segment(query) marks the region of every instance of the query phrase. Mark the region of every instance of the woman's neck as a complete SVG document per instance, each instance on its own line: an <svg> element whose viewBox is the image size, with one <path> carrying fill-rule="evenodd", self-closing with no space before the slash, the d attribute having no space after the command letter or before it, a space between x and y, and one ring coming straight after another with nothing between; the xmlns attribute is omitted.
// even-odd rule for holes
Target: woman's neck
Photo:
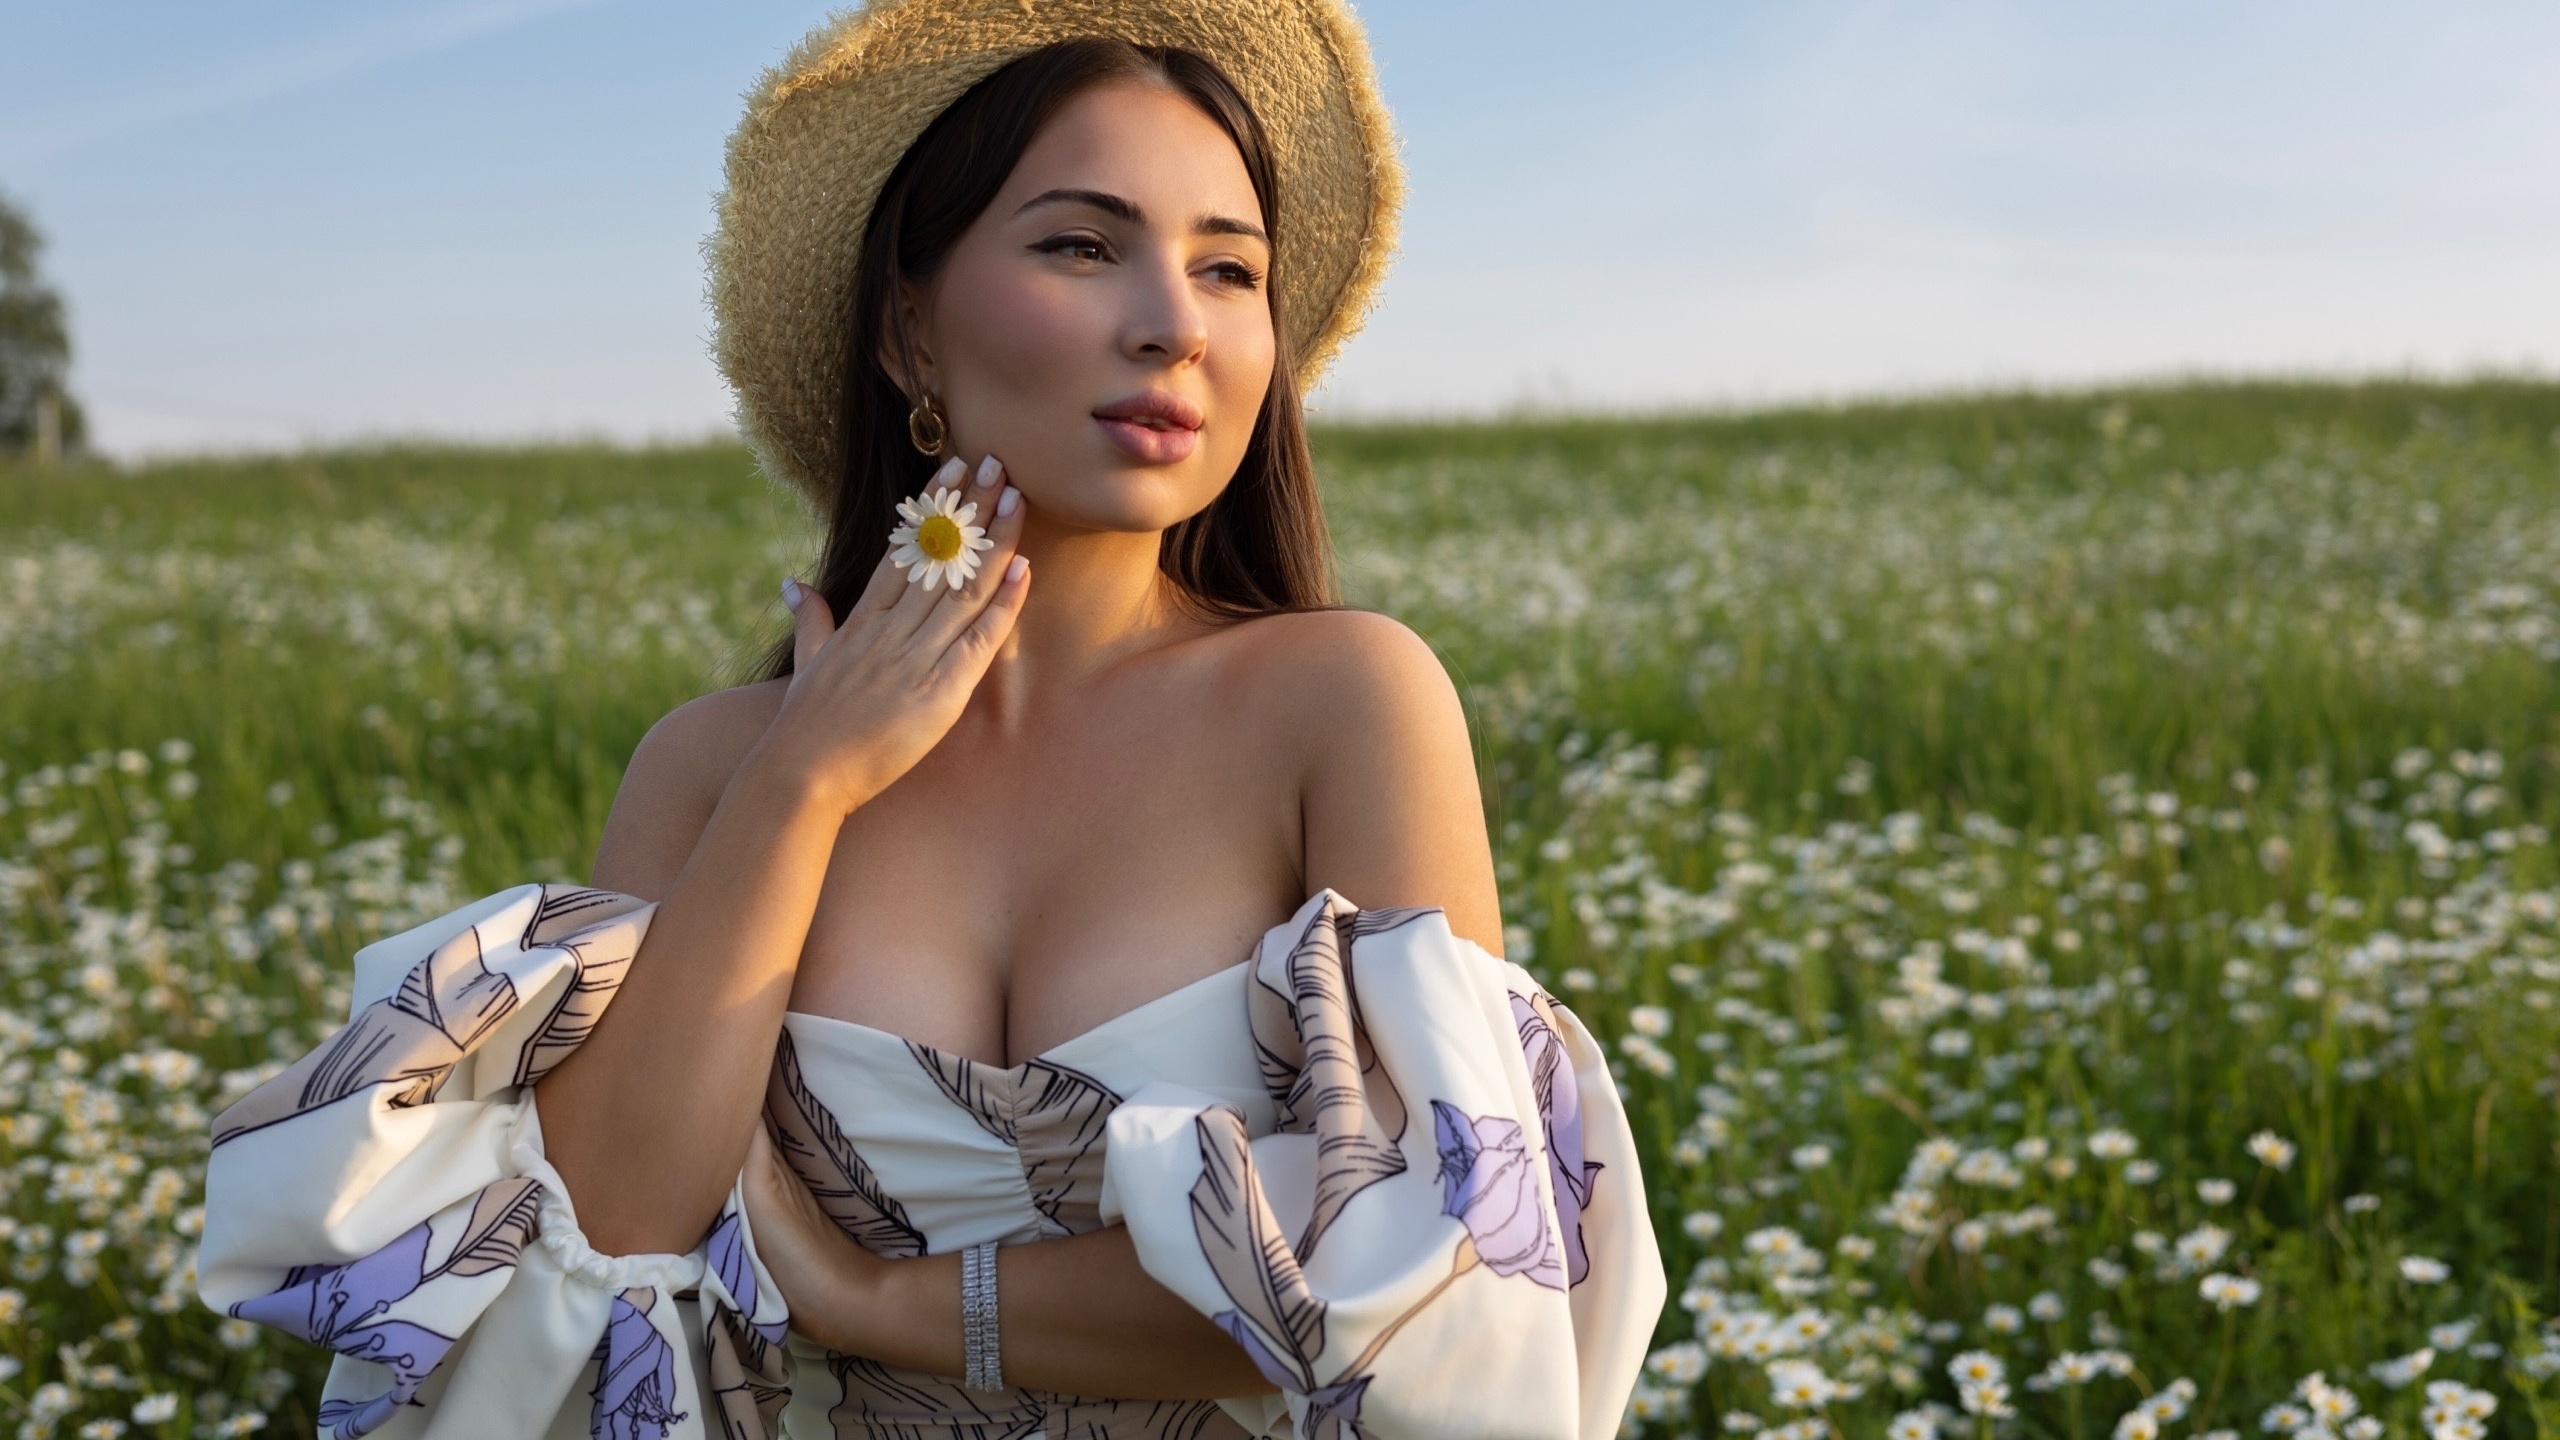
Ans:
<svg viewBox="0 0 2560 1440"><path fill-rule="evenodd" d="M1160 536L1154 533L1067 530L1047 525L1036 515L1028 519L1018 550L1031 565L1031 592L1011 637L990 667L977 692L991 704L1001 724L1018 720L1053 696L1075 689L1129 655L1152 647L1201 623L1180 607L1159 567Z"/></svg>

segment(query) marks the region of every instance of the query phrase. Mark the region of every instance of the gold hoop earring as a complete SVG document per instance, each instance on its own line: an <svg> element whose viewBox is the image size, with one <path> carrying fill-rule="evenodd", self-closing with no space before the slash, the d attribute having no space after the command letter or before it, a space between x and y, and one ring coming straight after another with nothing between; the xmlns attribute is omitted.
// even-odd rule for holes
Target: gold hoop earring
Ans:
<svg viewBox="0 0 2560 1440"><path fill-rule="evenodd" d="M910 441L917 450L927 456L939 456L948 437L947 422L929 395L910 410L907 419Z"/></svg>

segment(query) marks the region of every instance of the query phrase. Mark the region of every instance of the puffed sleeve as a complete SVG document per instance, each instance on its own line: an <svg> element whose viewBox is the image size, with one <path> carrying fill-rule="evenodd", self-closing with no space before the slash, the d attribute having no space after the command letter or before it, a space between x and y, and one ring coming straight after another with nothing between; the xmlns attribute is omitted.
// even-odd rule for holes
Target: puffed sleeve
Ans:
<svg viewBox="0 0 2560 1440"><path fill-rule="evenodd" d="M214 1121L198 1275L207 1304L335 1350L318 1420L321 1437L586 1437L645 1440L775 1436L788 1390L785 1306L755 1252L736 1185L704 1241L689 1253L604 1257L585 1244L565 1185L546 1159L531 1088L584 1038L614 996L656 907L624 894L570 886L520 885L359 950L350 1021L323 1044L226 1110Z"/></svg>
<svg viewBox="0 0 2560 1440"><path fill-rule="evenodd" d="M1632 1139L1604 1054L1578 1020L1521 969L1452 934L1439 909L1360 910L1328 889L1261 940L1246 989L1263 1078L1278 1105L1277 1132L1254 1138L1235 1106L1162 1081L1139 1089L1109 1120L1104 1213L1126 1223L1145 1270L1235 1338L1281 1395L1220 1403L1255 1434L1301 1440L1607 1440L1616 1434L1667 1292Z"/></svg>

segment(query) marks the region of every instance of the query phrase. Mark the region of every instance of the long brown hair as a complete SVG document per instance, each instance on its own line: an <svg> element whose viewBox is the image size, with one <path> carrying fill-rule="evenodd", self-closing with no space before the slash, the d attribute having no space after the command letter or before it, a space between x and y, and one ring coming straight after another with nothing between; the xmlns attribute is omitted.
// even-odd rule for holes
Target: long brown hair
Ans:
<svg viewBox="0 0 2560 1440"><path fill-rule="evenodd" d="M884 555L899 501L919 494L938 465L908 439L909 399L879 361L902 285L928 283L1000 189L1043 126L1074 96L1100 83L1134 79L1169 84L1221 125L1238 148L1274 244L1274 261L1265 285L1276 337L1273 371L1255 427L1234 476L1208 507L1164 532L1158 564L1184 602L1210 617L1229 620L1335 604L1330 547L1313 471L1282 309L1285 246L1270 148L1257 118L1230 78L1194 51L1085 37L1053 44L1008 63L972 88L930 124L890 174L868 221L858 260L839 418L841 468L829 508L815 586L839 617L854 603ZM794 645L787 633L766 657L760 679L792 674Z"/></svg>

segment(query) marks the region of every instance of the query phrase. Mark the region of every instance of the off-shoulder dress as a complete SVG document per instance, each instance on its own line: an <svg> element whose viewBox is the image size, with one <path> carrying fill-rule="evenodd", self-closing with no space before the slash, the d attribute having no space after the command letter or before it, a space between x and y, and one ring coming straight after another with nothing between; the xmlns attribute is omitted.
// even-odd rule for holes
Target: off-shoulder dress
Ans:
<svg viewBox="0 0 2560 1440"><path fill-rule="evenodd" d="M1364 910L1321 890L1243 959L1008 1069L984 1065L856 1023L792 1011L779 1038L764 1119L781 1151L848 1236L886 1257L1028 1243L1125 1223L1146 1271L1233 1336L1280 1393L1214 1401L1124 1401L1021 1389L995 1393L819 1347L793 1332L736 1190L692 1253L606 1257L584 1243L567 1189L545 1159L531 1087L578 1044L610 1002L656 907L610 890L529 884L492 895L358 952L352 1017L332 1038L216 1118L198 1276L207 1303L335 1350L320 1410L320 1435L585 1440L872 1440L1606 1439L1615 1434L1666 1293L1629 1129L1602 1052L1579 1021L1521 969L1452 934L1438 909Z"/></svg>

